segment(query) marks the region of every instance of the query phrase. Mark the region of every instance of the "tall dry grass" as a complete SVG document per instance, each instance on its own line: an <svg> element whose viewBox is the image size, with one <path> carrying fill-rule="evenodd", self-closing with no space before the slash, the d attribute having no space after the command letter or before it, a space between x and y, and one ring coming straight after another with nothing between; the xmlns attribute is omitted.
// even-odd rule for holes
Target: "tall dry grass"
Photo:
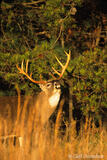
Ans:
<svg viewBox="0 0 107 160"><path fill-rule="evenodd" d="M29 110L29 114L27 114L28 110L28 104L30 100L30 97L27 97L24 102L23 107L20 102L21 102L20 91L18 91L18 104L17 108L16 121L12 121L11 117L11 113L10 106L5 107L7 108L6 114L8 115L4 119L1 115L0 118L0 160L64 160L81 159L79 160L87 159L89 160L94 158L95 160L102 159L100 160L106 159L107 131L106 133L105 127L104 129L100 123L100 128L98 128L92 123L92 119L87 117L85 124L81 124L82 128L81 126L80 132L78 136L76 134L76 122L72 120L72 124L70 125L65 122L66 128L65 134L62 136L60 127L61 123L62 115L62 107L64 102L62 101L60 104L59 111L57 115L56 122L54 126L53 131L48 123L44 126L41 126L41 124L38 120L36 116L36 112L33 107Z"/></svg>

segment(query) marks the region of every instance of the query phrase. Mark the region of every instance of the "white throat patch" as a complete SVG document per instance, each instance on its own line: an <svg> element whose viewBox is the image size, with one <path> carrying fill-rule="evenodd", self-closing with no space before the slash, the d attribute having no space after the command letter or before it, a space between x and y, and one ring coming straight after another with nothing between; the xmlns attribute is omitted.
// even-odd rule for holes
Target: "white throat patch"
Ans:
<svg viewBox="0 0 107 160"><path fill-rule="evenodd" d="M56 107L58 104L60 97L60 93L56 92L54 95L49 98L49 103L51 107Z"/></svg>

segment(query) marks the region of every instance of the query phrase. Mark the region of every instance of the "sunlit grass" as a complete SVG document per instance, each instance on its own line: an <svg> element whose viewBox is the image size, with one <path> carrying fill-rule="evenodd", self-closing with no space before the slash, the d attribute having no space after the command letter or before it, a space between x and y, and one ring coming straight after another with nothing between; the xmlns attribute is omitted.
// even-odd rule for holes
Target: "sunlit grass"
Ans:
<svg viewBox="0 0 107 160"><path fill-rule="evenodd" d="M0 120L0 160L64 160L81 159L81 160L85 158L91 159L93 158L97 160L100 159L106 159L106 149L107 133L105 129L105 127L104 129L100 123L100 125L99 129L93 124L95 123L91 123L91 119L87 118L86 122L85 124L81 124L81 128L78 137L76 134L76 124L73 120L70 128L68 124L66 124L66 130L64 135L60 134L62 133L60 128L61 120L61 114L63 102L60 104L59 111L57 115L56 122L53 129L51 129L50 125L41 126L40 121L37 120L36 116L36 112L33 107L30 111L28 115L26 114L27 110L27 106L29 102L30 98L31 97L27 97L24 102L23 106L20 105L20 97L18 97L18 103L16 120L15 124L11 119L11 112L9 108L9 106L7 106L7 117L4 119L1 115Z"/></svg>

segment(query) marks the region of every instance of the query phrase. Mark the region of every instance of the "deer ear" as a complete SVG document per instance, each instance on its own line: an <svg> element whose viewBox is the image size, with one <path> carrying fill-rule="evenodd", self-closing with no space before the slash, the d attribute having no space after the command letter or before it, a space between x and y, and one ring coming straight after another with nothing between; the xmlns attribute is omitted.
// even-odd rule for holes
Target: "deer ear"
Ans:
<svg viewBox="0 0 107 160"><path fill-rule="evenodd" d="M40 87L42 91L46 92L46 88L44 84L39 84L39 88Z"/></svg>

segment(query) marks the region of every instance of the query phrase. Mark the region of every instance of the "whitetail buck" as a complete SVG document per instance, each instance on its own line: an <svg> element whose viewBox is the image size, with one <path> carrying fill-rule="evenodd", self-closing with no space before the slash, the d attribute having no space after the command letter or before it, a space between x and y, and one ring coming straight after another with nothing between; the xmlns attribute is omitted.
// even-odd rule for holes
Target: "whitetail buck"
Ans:
<svg viewBox="0 0 107 160"><path fill-rule="evenodd" d="M39 85L42 91L37 95L33 102L32 102L29 103L33 105L28 107L30 107L34 109L32 110L34 113L30 115L35 117L37 121L37 125L39 125L44 126L44 125L48 120L52 114L55 110L60 100L61 92L61 87L59 81L62 77L69 63L70 59L70 50L69 53L65 52L67 57L67 60L65 65L62 64L56 56L56 59L62 68L62 70L63 71L59 72L53 68L54 72L59 76L57 77L55 77L54 73L53 75L53 79L46 81L43 80L37 81L33 79L32 79L31 75L28 74L28 60L26 63L25 70L24 72L23 61L20 68L17 64L16 66L19 71L19 73L24 75L32 82ZM19 136L21 139L20 135ZM30 100L32 101L32 99Z"/></svg>
<svg viewBox="0 0 107 160"><path fill-rule="evenodd" d="M56 59L62 68L62 70L63 71L59 72L55 69L52 66L52 68L54 71L58 76L57 79L53 74L54 79L46 81L40 80L41 81L37 81L33 79L32 78L27 72L28 72L28 62L27 60L26 67L25 71L24 72L23 65L23 61L21 67L21 69L17 64L17 68L19 71L19 73L25 75L30 81L39 85L42 91L39 93L35 100L34 105L34 106L36 110L36 112L38 116L37 116L40 120L41 124L44 124L49 118L56 108L59 102L61 93L61 87L59 81L62 77L69 63L70 59L70 50L69 53L65 52L67 56L67 60L65 65L62 64L56 56Z"/></svg>

